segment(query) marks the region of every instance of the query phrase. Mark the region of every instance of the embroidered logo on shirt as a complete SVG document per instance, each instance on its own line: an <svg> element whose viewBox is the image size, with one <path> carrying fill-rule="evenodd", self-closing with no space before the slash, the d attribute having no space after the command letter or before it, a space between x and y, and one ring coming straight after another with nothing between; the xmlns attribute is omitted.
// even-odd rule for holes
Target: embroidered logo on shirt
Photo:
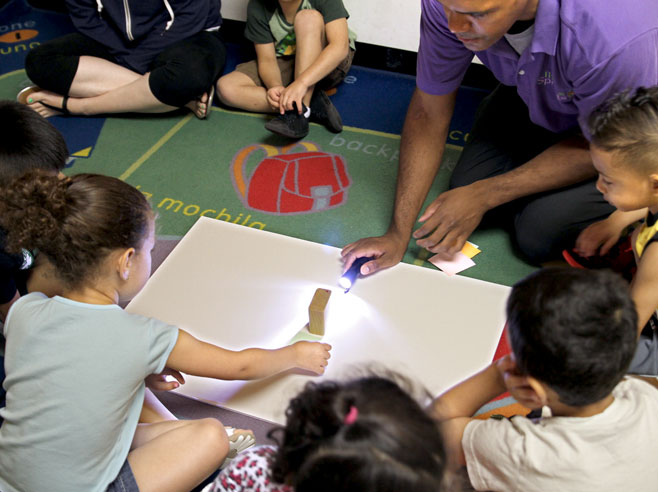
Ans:
<svg viewBox="0 0 658 492"><path fill-rule="evenodd" d="M541 75L543 76L538 77L537 81L537 85L544 85L544 86L553 84L552 74L550 71L546 71Z"/></svg>
<svg viewBox="0 0 658 492"><path fill-rule="evenodd" d="M566 92L559 92L557 93L557 97L558 101L563 102L569 102L573 100L575 94L573 90L570 90Z"/></svg>

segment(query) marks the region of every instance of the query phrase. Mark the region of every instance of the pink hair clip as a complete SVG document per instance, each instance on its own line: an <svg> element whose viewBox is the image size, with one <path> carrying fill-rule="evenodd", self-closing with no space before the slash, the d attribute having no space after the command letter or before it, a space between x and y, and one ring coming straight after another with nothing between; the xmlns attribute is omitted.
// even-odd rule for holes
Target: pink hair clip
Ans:
<svg viewBox="0 0 658 492"><path fill-rule="evenodd" d="M349 425L353 424L357 419L358 417L358 409L354 406L352 405L347 413L344 418L344 424Z"/></svg>

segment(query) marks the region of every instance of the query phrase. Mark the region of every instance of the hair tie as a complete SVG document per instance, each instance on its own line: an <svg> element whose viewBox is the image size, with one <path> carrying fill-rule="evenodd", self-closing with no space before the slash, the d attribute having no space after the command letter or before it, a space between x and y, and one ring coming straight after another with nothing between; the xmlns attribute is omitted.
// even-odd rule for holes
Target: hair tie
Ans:
<svg viewBox="0 0 658 492"><path fill-rule="evenodd" d="M353 405L352 405L347 413L344 418L344 424L346 425L350 425L354 423L357 420L358 416L358 409Z"/></svg>

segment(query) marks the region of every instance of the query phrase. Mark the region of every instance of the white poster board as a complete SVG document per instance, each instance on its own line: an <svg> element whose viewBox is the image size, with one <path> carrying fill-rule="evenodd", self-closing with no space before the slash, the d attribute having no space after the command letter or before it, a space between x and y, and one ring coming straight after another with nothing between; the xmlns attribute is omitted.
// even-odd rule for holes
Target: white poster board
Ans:
<svg viewBox="0 0 658 492"><path fill-rule="evenodd" d="M332 356L324 378L345 378L369 366L393 369L420 382L433 394L439 393L488 364L492 359L504 325L504 305L510 288L460 276L450 277L437 270L403 264L358 281L348 294L336 285L341 272L340 249L217 220L201 217L167 258L140 293L128 306L128 311L158 318L181 327L199 338L230 349L253 347L273 348L285 345L308 323L308 307L316 288L332 289L326 312L326 332L323 340L333 345ZM282 424L287 403L307 381L320 379L308 375L287 373L256 382L228 382L188 376L187 383L176 391L185 395L218 403L228 408Z"/></svg>

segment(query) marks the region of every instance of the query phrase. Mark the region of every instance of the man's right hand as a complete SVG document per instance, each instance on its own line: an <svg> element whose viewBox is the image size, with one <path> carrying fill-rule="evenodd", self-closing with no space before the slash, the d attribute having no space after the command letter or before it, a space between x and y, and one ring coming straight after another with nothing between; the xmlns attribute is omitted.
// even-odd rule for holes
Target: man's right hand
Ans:
<svg viewBox="0 0 658 492"><path fill-rule="evenodd" d="M347 271L357 258L371 256L375 259L364 264L361 268L360 273L365 276L396 265L401 261L407 248L408 242L408 238L401 238L391 233L387 233L384 236L364 238L349 244L344 247L341 253L344 264L343 272Z"/></svg>

